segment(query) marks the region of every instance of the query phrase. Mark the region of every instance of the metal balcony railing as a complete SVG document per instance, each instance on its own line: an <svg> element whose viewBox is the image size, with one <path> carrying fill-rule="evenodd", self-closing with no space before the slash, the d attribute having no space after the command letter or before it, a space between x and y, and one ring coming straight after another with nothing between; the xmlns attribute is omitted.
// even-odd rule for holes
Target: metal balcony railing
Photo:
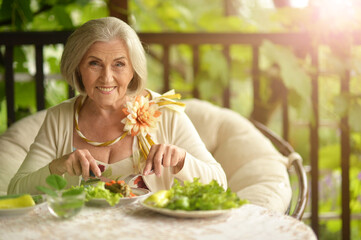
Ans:
<svg viewBox="0 0 361 240"><path fill-rule="evenodd" d="M263 34L221 33L139 33L140 38L146 45L160 45L164 51L161 59L163 67L163 91L169 90L171 84L170 75L170 47L174 45L185 44L192 48L193 57L192 66L194 75L198 73L200 61L200 46L207 44L221 45L230 70L232 66L230 62L230 45L247 45L252 47L252 68L253 95L256 100L259 96L260 81L259 54L259 47L265 39L277 44L301 48L308 52L313 66L316 70L311 77L312 81L312 94L311 94L313 122L308 123L310 132L310 156L306 156L310 159L311 190L310 195L311 212L304 214L311 218L311 226L317 235L319 235L319 220L323 218L319 213L318 181L319 177L318 159L319 143L319 105L318 54L317 47L313 46L311 39L307 34L297 33ZM35 77L36 85L36 101L38 110L45 109L44 73L43 64L44 59L43 50L44 46L55 44L64 44L70 33L68 30L58 32L24 32L0 33L0 49L5 47L5 53L2 57L5 69L4 73L7 111L8 126L15 122L14 85L15 78L13 65L14 59L14 47L20 45L34 45L35 51L36 73ZM341 118L340 124L341 144L342 194L342 239L350 239L350 223L351 217L349 204L350 200L350 185L349 176L350 154L350 130L348 124L348 116ZM282 109L282 134L284 139L288 140L289 124L287 96L283 96ZM350 93L350 74L347 74L340 79L341 93ZM230 94L231 82L228 82L223 91L223 107L230 107ZM200 98L198 86L194 83L193 97ZM354 44L361 44L358 34L354 34ZM70 90L70 96L75 94ZM330 219L330 213L325 217Z"/></svg>

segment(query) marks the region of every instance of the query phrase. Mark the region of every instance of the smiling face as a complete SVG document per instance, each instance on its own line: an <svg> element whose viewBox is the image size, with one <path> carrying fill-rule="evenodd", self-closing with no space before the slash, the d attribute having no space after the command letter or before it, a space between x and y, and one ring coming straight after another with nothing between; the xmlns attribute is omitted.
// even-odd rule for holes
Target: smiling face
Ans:
<svg viewBox="0 0 361 240"><path fill-rule="evenodd" d="M133 77L133 68L129 56L127 47L124 41L120 39L116 39L108 42L95 42L87 51L79 65L79 70L85 90L89 98L102 108L119 108L124 103L128 85Z"/></svg>

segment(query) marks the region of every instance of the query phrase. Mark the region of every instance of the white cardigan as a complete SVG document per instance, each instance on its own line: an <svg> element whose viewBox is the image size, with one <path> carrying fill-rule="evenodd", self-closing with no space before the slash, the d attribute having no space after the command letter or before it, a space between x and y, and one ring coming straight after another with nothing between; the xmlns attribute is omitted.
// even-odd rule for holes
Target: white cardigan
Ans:
<svg viewBox="0 0 361 240"><path fill-rule="evenodd" d="M226 176L220 164L211 155L202 141L192 123L185 113L179 113L167 108L159 110L162 112L161 119L157 124L157 129L152 136L154 142L159 143L166 143L175 145L187 151L184 167L176 174L172 174L171 168L162 168L161 177L156 177L155 174L143 177L151 191L157 191L163 189L169 189L173 183L174 178L184 181L185 180L192 181L194 177L199 177L202 183L207 183L214 179L218 181L224 188L227 188L227 183ZM49 163L53 160L61 157L73 151L73 130L74 106L77 96L49 109L37 136L19 170L11 180L8 189L8 194L25 193L37 194L36 186L42 185L46 186L45 178L50 174L49 167ZM82 177L63 174L68 182L68 187L79 184ZM134 138L133 147L133 156L140 156L137 142L137 138ZM160 96L157 93L151 92L152 97Z"/></svg>

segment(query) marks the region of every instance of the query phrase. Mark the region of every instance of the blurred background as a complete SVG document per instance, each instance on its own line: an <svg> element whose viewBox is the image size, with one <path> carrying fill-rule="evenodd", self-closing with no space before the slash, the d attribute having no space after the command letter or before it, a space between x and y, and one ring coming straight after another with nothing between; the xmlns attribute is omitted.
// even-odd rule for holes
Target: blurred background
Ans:
<svg viewBox="0 0 361 240"><path fill-rule="evenodd" d="M119 17L128 22L145 39L152 33L156 40L144 45L147 50L149 78L147 87L158 92L174 88L186 98L197 97L234 110L245 116L260 121L286 139L304 159L311 187L309 203L303 221L312 227L320 239L361 239L361 38L361 0L181 0L24 0L0 0L0 32L4 34L11 32L69 32L88 20L111 15ZM36 51L33 45L16 45L13 50L14 86L14 98L15 120L20 119L37 111L36 92ZM69 89L59 72L59 63L64 43L43 45L43 57L45 109L69 98ZM6 43L0 41L0 133L4 132L10 124L8 118L5 77ZM199 38L182 42L183 37L190 33ZM207 39L208 33L217 33L215 37ZM170 43L164 43L165 39L170 39ZM208 39L216 39L214 44ZM175 32L179 35L168 35Z"/></svg>

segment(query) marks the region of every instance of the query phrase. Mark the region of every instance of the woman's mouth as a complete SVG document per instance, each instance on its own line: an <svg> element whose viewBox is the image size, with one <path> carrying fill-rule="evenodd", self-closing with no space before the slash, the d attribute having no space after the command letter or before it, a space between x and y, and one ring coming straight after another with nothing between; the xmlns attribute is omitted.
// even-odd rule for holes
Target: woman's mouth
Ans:
<svg viewBox="0 0 361 240"><path fill-rule="evenodd" d="M113 90L117 87L112 86L114 87L97 87L97 90L98 88L101 92L105 93L109 93L113 91L111 90Z"/></svg>

